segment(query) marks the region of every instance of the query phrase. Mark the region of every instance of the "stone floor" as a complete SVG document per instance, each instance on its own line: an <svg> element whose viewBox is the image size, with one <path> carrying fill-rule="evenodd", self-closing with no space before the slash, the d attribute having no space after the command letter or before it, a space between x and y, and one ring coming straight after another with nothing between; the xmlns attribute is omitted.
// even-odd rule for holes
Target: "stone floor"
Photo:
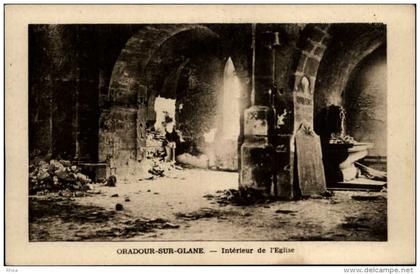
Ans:
<svg viewBox="0 0 420 274"><path fill-rule="evenodd" d="M178 170L169 177L164 177L152 180L118 182L116 188L96 184L92 186L92 194L86 197L30 196L30 220L29 235L31 241L105 241L204 240L270 240L293 241L387 241L387 205L386 192L346 191L335 191L331 198L310 199L295 201L279 201L243 206L229 204L220 204L211 198L222 190L237 188L237 173L192 169ZM116 204L121 204L123 209L116 212Z"/></svg>

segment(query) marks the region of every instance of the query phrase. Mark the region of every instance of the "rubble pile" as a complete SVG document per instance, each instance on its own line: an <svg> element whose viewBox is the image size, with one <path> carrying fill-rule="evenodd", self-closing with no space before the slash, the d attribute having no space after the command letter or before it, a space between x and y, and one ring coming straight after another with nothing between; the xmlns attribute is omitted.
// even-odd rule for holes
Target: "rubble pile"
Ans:
<svg viewBox="0 0 420 274"><path fill-rule="evenodd" d="M176 171L181 170L183 168L175 164L175 162L167 162L163 159L155 158L146 158L141 162L142 168L142 170L146 171L144 175L139 178L140 181L144 179L147 180L152 180L161 177L178 178L178 175Z"/></svg>
<svg viewBox="0 0 420 274"><path fill-rule="evenodd" d="M181 170L182 168L176 165L174 161L168 161L164 146L165 142L165 137L157 131L149 131L146 135L146 144L145 159L141 161L142 169L145 172L140 180L144 179L148 180L152 180L161 177L172 177L177 178L175 170Z"/></svg>
<svg viewBox="0 0 420 274"><path fill-rule="evenodd" d="M57 192L62 190L69 191L86 191L90 189L87 184L91 183L92 181L87 175L83 174L78 166L72 164L71 161L61 160L55 160L53 159L48 163L42 159L29 165L29 195L40 194L51 192Z"/></svg>

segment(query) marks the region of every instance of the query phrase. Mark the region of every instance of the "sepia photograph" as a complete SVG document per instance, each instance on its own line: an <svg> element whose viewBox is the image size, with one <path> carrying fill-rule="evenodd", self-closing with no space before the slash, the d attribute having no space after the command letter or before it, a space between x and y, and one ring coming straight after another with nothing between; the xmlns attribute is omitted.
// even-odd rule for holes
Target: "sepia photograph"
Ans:
<svg viewBox="0 0 420 274"><path fill-rule="evenodd" d="M414 15L412 6L271 5L183 5L115 5L10 5L5 12L5 108L5 155L6 159L5 210L6 263L22 265L100 265L117 264L143 265L284 264L288 265L333 264L415 263L415 138Z"/></svg>
<svg viewBox="0 0 420 274"><path fill-rule="evenodd" d="M386 25L382 24L176 24L120 25L86 24L29 25L29 241L212 240L387 241L387 149L386 145L387 115L386 97L387 93Z"/></svg>

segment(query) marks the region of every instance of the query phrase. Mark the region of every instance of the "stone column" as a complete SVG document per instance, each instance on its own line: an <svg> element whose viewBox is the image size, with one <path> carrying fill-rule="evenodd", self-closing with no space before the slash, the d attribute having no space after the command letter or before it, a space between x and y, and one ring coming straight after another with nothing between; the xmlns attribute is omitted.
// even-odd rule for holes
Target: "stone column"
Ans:
<svg viewBox="0 0 420 274"><path fill-rule="evenodd" d="M273 112L270 106L270 98L272 90L273 80L273 72L272 33L262 30L259 25L253 25L253 79L251 97L251 107L244 111L244 142L241 147L240 156L240 171L239 188L241 192L246 192L250 190L259 192L266 196L271 195L273 178L272 165L272 149L271 140L273 121Z"/></svg>
<svg viewBox="0 0 420 274"><path fill-rule="evenodd" d="M299 68L295 71L294 65L296 57L301 64L300 59L306 60L305 51L299 50L297 42L302 39L299 26L292 24L271 25L254 25L253 34L253 88L251 98L252 106L244 111L244 142L241 148L241 164L239 189L244 190L252 189L261 192L267 196L273 196L284 199L289 199L321 193L325 190L323 175L323 167L321 161L319 141L313 131L313 103L314 81L313 74L303 78ZM303 72L316 70L311 62ZM290 87L290 80L295 80L294 86Z"/></svg>

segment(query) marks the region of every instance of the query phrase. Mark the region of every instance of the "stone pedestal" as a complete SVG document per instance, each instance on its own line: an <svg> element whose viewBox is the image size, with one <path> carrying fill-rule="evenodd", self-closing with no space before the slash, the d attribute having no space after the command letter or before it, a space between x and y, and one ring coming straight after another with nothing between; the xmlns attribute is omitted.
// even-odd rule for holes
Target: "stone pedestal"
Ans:
<svg viewBox="0 0 420 274"><path fill-rule="evenodd" d="M249 188L260 191L263 194L268 196L272 193L273 172L272 168L273 164L272 151L273 149L269 139L271 132L271 126L273 123L273 114L270 108L265 106L253 106L244 111L244 142L241 147L240 156L241 165L239 186L240 190L245 190Z"/></svg>
<svg viewBox="0 0 420 274"><path fill-rule="evenodd" d="M288 90L290 86L280 84L288 74L284 70L284 52L287 48L286 43L282 43L281 39L286 33L270 27L266 28L256 25L253 29L253 48L254 52L253 65L253 86L251 103L256 104L244 111L244 143L241 148L240 161L240 189L250 188L260 191L264 194L284 199L293 199L303 196L308 196L325 192L325 179L319 138L313 131L313 97L315 78L311 75L305 76L304 72L294 73L293 90Z"/></svg>
<svg viewBox="0 0 420 274"><path fill-rule="evenodd" d="M260 191L263 195L269 196L271 195L272 183L272 146L268 142L268 138L263 137L252 140L246 140L241 147L241 162L242 168L240 174L240 190L244 190L251 189Z"/></svg>
<svg viewBox="0 0 420 274"><path fill-rule="evenodd" d="M294 136L290 134L276 135L273 141L273 170L274 174L273 181L273 190L272 194L277 197L283 199L291 199L295 196L294 189L294 164Z"/></svg>

